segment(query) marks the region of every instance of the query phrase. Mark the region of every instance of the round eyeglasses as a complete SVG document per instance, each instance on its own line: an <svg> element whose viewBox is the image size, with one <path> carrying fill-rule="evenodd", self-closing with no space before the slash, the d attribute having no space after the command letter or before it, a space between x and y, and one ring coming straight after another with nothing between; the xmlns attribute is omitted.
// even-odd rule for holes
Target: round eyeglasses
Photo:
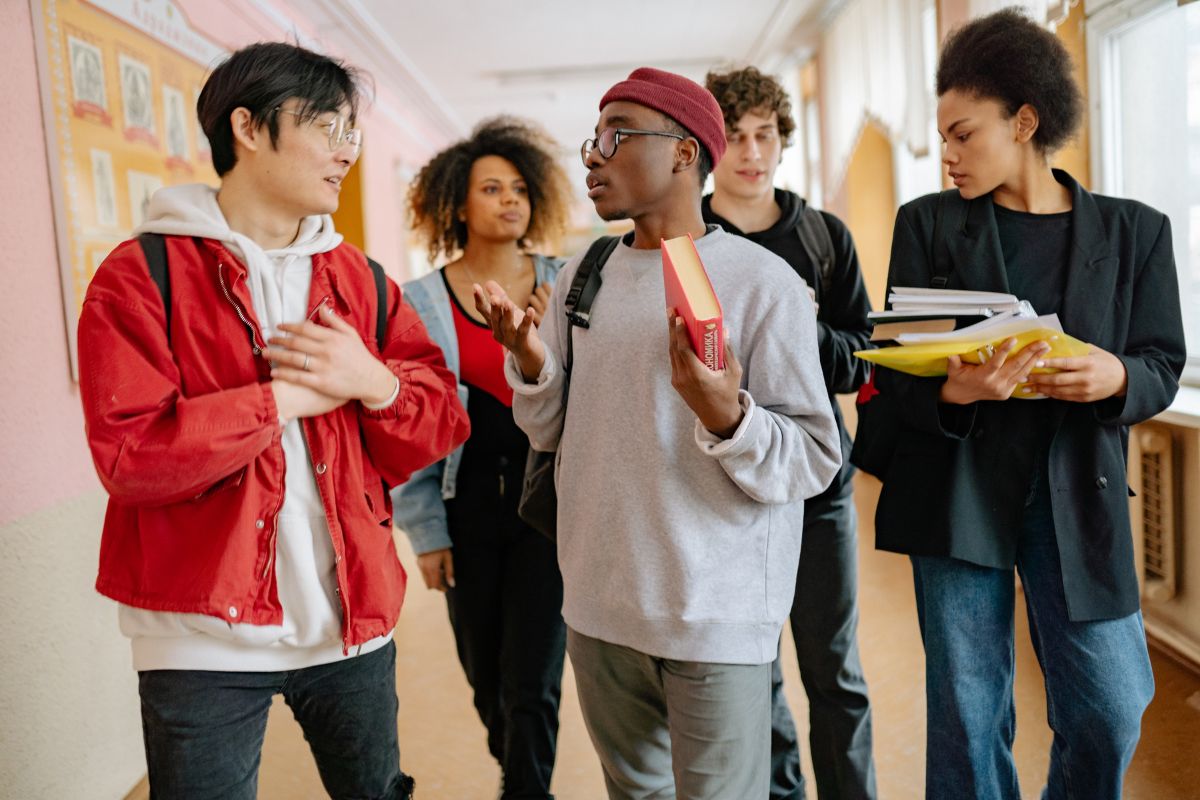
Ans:
<svg viewBox="0 0 1200 800"><path fill-rule="evenodd" d="M315 118L311 118L311 124L315 127L324 128L327 133L329 146L331 151L337 151L344 143L353 146L356 150L360 150L362 145L363 133L361 129L352 127L350 122L346 117L339 115L325 123L318 122ZM297 117L302 120L310 115L281 107L276 107L274 111L287 113Z"/></svg>
<svg viewBox="0 0 1200 800"><path fill-rule="evenodd" d="M580 154L585 165L593 150L597 150L602 158L609 159L614 156L623 137L634 135L647 135L668 137L684 141L688 137L673 132L610 127L601 130L594 139L585 139L581 146Z"/></svg>

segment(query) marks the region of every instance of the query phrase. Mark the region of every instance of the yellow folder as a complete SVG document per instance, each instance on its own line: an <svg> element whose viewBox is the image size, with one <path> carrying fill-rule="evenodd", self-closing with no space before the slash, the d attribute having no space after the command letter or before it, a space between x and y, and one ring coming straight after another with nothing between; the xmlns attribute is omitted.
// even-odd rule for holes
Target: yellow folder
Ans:
<svg viewBox="0 0 1200 800"><path fill-rule="evenodd" d="M878 365L920 377L943 376L947 374L947 360L950 355L960 355L965 363L981 364L1009 338L1016 338L1017 344L1011 353L1016 353L1024 347L1039 340L1048 342L1052 348L1043 358L1071 357L1087 355L1091 348L1088 344L1059 331L1046 328L1040 328L994 339L960 340L889 347L855 352L855 356ZM1011 396L1031 399L1040 395L1022 394L1020 384ZM1049 368L1035 368L1030 372L1047 373L1057 371Z"/></svg>

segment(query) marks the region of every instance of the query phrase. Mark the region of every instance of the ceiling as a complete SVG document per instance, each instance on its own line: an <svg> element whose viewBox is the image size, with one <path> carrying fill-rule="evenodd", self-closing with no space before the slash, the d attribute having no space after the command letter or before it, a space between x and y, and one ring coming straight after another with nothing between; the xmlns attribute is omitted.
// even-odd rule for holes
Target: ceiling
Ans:
<svg viewBox="0 0 1200 800"><path fill-rule="evenodd" d="M433 124L433 132L420 137L434 150L465 134L478 122L496 114L513 114L539 121L559 143L579 185L583 170L576 155L580 141L591 135L598 115L597 102L607 88L638 66L653 66L678 72L702 83L708 69L753 64L772 72L806 57L818 30L840 4L837 0L655 0L609 0L600 3L575 0L521 0L502 4L493 0L441 0L437 3L388 0L302 0L294 3L320 24L321 36L342 39L341 51L373 71L377 84L395 91L400 105L417 104Z"/></svg>

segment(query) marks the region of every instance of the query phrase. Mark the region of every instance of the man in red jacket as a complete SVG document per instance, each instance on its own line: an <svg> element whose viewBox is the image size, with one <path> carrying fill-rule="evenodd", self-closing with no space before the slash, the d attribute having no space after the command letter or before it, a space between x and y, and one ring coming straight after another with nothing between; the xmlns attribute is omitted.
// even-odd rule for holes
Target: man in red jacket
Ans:
<svg viewBox="0 0 1200 800"><path fill-rule="evenodd" d="M443 457L467 438L468 422L441 353L389 281L380 325L376 283L365 257L332 229L341 181L359 156L363 134L354 127L360 98L358 73L348 66L290 44L256 44L234 53L207 80L196 108L222 182L219 189L198 185L168 187L154 195L138 233L158 235L165 246L166 281L153 280L142 242L130 240L110 253L88 289L79 324L81 387L89 445L109 498L96 589L120 603L120 628L131 640L139 681L149 778L155 796L253 798L268 710L277 692L288 702L311 747L326 789L334 797L408 798L413 782L399 769L393 633L407 580L393 546L388 487Z"/></svg>

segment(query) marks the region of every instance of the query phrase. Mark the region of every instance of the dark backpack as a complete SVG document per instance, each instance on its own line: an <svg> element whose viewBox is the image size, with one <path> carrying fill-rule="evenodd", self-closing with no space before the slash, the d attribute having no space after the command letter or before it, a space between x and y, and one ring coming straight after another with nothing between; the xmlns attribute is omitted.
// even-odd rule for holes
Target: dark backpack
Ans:
<svg viewBox="0 0 1200 800"><path fill-rule="evenodd" d="M588 249L575 274L564 302L568 324L568 344L564 370L563 405L565 419L573 358L573 327L590 328L590 311L601 284L601 270L620 240L620 236L606 236L595 240ZM547 452L535 450L531 447L528 453L522 493L518 507L518 514L522 520L552 541L556 540L557 499L554 479L556 451Z"/></svg>
<svg viewBox="0 0 1200 800"><path fill-rule="evenodd" d="M164 306L167 338L170 342L171 304L170 276L168 270L165 238L162 234L144 233L138 236L138 241L146 259L150 276L157 287ZM367 262L372 271L376 290L377 307L376 314L376 341L378 348L382 351L385 341L387 322L387 279L382 267L376 262L368 257Z"/></svg>
<svg viewBox="0 0 1200 800"><path fill-rule="evenodd" d="M857 424L850 459L855 467L882 480L885 476L897 444L900 420L894 399L880 392L876 384L877 366L872 365L869 379L860 389L856 400ZM956 189L940 192L937 202L931 248L933 261L930 288L946 289L953 267L944 238L944 221L948 214L947 205L952 204L960 219L964 219L970 204L961 200Z"/></svg>
<svg viewBox="0 0 1200 800"><path fill-rule="evenodd" d="M826 223L820 211L806 203L795 230L806 253L813 265L817 280L818 300L826 296L832 287L834 262L833 242Z"/></svg>

